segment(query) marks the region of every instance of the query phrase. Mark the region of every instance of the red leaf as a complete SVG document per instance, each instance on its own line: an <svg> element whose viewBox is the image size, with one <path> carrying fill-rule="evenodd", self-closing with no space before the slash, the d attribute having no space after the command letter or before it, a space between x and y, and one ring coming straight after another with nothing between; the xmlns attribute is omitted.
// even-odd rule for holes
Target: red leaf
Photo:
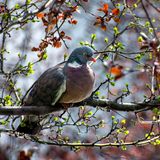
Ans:
<svg viewBox="0 0 160 160"><path fill-rule="evenodd" d="M120 78L124 75L123 70L123 66L117 65L115 65L111 67L110 72L112 74L115 76L115 80L119 79Z"/></svg>
<svg viewBox="0 0 160 160"><path fill-rule="evenodd" d="M72 40L72 38L68 36L65 36L64 39Z"/></svg>
<svg viewBox="0 0 160 160"><path fill-rule="evenodd" d="M108 4L104 4L103 7L105 11L108 11L108 6L109 8Z"/></svg>
<svg viewBox="0 0 160 160"><path fill-rule="evenodd" d="M112 11L113 16L114 15L118 15L120 12L121 11L117 8L114 8Z"/></svg>
<svg viewBox="0 0 160 160"><path fill-rule="evenodd" d="M103 7L98 9L100 11L105 12L103 13L108 14L108 8L109 8L108 4L104 4Z"/></svg>
<svg viewBox="0 0 160 160"><path fill-rule="evenodd" d="M76 25L78 22L77 20L72 20L72 19L68 21L71 25L72 24Z"/></svg>
<svg viewBox="0 0 160 160"><path fill-rule="evenodd" d="M58 19L64 19L65 16L64 13L60 13L57 18Z"/></svg>
<svg viewBox="0 0 160 160"><path fill-rule="evenodd" d="M46 13L40 12L36 14L37 18L41 19L46 15L44 14Z"/></svg>
<svg viewBox="0 0 160 160"><path fill-rule="evenodd" d="M77 20L73 20L72 23L73 24L75 24L76 25L78 21Z"/></svg>

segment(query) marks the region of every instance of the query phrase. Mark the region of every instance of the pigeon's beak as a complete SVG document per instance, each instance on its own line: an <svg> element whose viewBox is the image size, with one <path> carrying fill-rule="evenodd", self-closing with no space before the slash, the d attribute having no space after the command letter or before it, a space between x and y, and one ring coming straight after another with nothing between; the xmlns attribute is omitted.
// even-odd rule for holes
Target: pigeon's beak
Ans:
<svg viewBox="0 0 160 160"><path fill-rule="evenodd" d="M96 62L96 58L91 57L90 56L89 61Z"/></svg>

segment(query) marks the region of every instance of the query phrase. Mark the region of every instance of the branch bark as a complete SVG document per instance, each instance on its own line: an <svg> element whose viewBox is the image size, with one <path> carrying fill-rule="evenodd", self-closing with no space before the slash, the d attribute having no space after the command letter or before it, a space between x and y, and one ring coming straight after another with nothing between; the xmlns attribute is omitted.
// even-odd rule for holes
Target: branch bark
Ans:
<svg viewBox="0 0 160 160"><path fill-rule="evenodd" d="M78 107L84 105L86 105L94 107L98 107L110 110L114 110L128 112L138 112L142 111L149 110L155 107L159 107L160 106L160 102L159 99L152 100L152 101L137 103L119 103L105 99L94 99L88 98L90 99L86 99L86 100L79 103L74 104L68 107L69 108ZM0 107L0 115L44 115L53 112L64 110L67 109L61 104L57 104L54 106L6 106Z"/></svg>

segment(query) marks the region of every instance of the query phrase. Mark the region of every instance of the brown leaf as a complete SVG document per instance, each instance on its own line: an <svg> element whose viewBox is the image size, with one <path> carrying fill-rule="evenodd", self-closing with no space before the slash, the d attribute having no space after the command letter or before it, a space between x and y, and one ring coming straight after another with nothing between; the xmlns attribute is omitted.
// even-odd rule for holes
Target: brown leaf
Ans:
<svg viewBox="0 0 160 160"><path fill-rule="evenodd" d="M43 40L40 44L39 47L41 51L45 49L46 47L47 49L48 43L48 42Z"/></svg>
<svg viewBox="0 0 160 160"><path fill-rule="evenodd" d="M96 18L96 22L94 24L95 26L99 26L102 22L103 24L103 18L99 16L99 17Z"/></svg>
<svg viewBox="0 0 160 160"><path fill-rule="evenodd" d="M63 31L60 32L60 36L62 39L65 35L65 32Z"/></svg>
<svg viewBox="0 0 160 160"><path fill-rule="evenodd" d="M43 16L42 21L44 26L48 26L48 22Z"/></svg>
<svg viewBox="0 0 160 160"><path fill-rule="evenodd" d="M119 18L115 17L113 19L116 23L120 23L121 22Z"/></svg>
<svg viewBox="0 0 160 160"><path fill-rule="evenodd" d="M37 57L41 59L42 57L42 53L40 52L36 55L39 56Z"/></svg>
<svg viewBox="0 0 160 160"><path fill-rule="evenodd" d="M60 48L62 44L60 41L55 41L54 43L53 41L53 46L56 48Z"/></svg>
<svg viewBox="0 0 160 160"><path fill-rule="evenodd" d="M65 16L64 13L59 13L58 17L56 18L59 19L64 19Z"/></svg>
<svg viewBox="0 0 160 160"><path fill-rule="evenodd" d="M2 5L0 7L0 13L4 13L5 11L5 7L6 6Z"/></svg>
<svg viewBox="0 0 160 160"><path fill-rule="evenodd" d="M23 150L19 152L18 160L30 160L30 158L27 154L26 156L25 150L24 152Z"/></svg>
<svg viewBox="0 0 160 160"><path fill-rule="evenodd" d="M103 24L102 23L101 28L104 32L105 31L107 30L107 27Z"/></svg>
<svg viewBox="0 0 160 160"><path fill-rule="evenodd" d="M55 25L56 24L49 24L46 29L46 33L47 33L51 31Z"/></svg>
<svg viewBox="0 0 160 160"><path fill-rule="evenodd" d="M33 51L39 51L39 48L34 47L30 50Z"/></svg>
<svg viewBox="0 0 160 160"><path fill-rule="evenodd" d="M57 19L55 18L53 18L51 22L51 23L55 25L57 23Z"/></svg>
<svg viewBox="0 0 160 160"><path fill-rule="evenodd" d="M107 17L106 20L106 22L109 22L110 21L112 17Z"/></svg>

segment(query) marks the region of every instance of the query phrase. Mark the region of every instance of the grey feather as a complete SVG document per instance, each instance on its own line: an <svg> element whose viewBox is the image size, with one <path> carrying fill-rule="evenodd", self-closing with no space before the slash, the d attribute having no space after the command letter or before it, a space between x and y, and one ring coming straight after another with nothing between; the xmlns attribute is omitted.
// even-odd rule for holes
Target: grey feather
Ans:
<svg viewBox="0 0 160 160"><path fill-rule="evenodd" d="M63 72L64 63L61 64L56 66L45 71L34 84L31 89L25 101L24 100L24 105L33 106L39 106L46 105L48 106L53 105L58 101L61 96L65 91L66 87L66 83L65 76ZM41 129L40 120L38 116L24 116L22 121L20 125L18 126L17 131L20 132L30 134L34 134L38 133Z"/></svg>

